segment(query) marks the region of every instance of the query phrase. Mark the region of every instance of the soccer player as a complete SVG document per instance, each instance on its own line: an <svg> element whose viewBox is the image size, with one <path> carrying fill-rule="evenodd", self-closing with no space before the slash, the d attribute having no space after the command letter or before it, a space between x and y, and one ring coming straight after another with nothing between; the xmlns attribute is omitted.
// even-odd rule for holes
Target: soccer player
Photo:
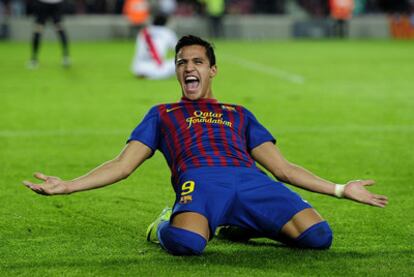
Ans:
<svg viewBox="0 0 414 277"><path fill-rule="evenodd" d="M349 21L351 20L354 7L354 0L330 0L329 3L331 17L334 21L333 26L333 34L335 37L344 38L348 36L349 30Z"/></svg>
<svg viewBox="0 0 414 277"><path fill-rule="evenodd" d="M138 34L136 42L136 50L131 69L135 76L150 79L164 79L173 76L175 72L175 67L174 58L166 59L167 54L169 49L174 49L175 45L177 42L177 38L174 32L165 26L167 22L167 15L159 14L154 17L152 25L143 28Z"/></svg>
<svg viewBox="0 0 414 277"><path fill-rule="evenodd" d="M349 181L346 185L335 184L316 176L310 172L286 160L275 145L275 139L257 120L250 111L239 105L219 103L214 97L212 91L212 81L218 72L213 49L208 42L194 36L184 36L177 42L175 61L177 79L181 87L182 97L179 102L154 106L132 133L123 151L114 159L103 164L82 177L67 181L40 173L34 175L44 183L36 184L24 180L25 185L37 193L46 195L65 194L96 188L111 184L127 177L158 149L164 154L172 173L172 184L176 194L175 204L171 213L166 209L157 221L149 227L165 250L174 255L198 255L202 253L208 240L212 238L218 226L226 225L239 227L261 236L278 240L293 247L317 249L326 249L331 246L332 232L328 224L316 211L312 206L280 182L269 177L256 166L255 161L259 163L279 180L307 190L348 199L383 208L388 202L387 197L368 192L364 187L375 182L371 180Z"/></svg>
<svg viewBox="0 0 414 277"><path fill-rule="evenodd" d="M62 65L66 67L70 66L69 52L68 45L68 38L64 28L62 24L62 12L63 0L37 0L34 2L35 24L32 39L32 48L31 59L28 65L28 67L32 69L37 68L38 64L38 54L43 30L46 22L50 17L53 21L54 27L57 34L61 43L63 59L62 60Z"/></svg>
<svg viewBox="0 0 414 277"><path fill-rule="evenodd" d="M200 0L200 2L204 4L209 23L209 33L212 38L222 38L224 35L223 20L225 13L225 1L223 0Z"/></svg>

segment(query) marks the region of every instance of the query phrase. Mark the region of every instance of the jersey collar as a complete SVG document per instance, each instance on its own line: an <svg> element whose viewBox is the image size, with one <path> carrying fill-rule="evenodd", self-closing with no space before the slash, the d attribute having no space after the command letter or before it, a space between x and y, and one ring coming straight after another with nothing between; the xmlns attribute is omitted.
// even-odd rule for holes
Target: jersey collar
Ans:
<svg viewBox="0 0 414 277"><path fill-rule="evenodd" d="M184 97L182 97L180 101L180 102L185 103L210 103L215 104L213 103L218 103L218 100L213 98L204 98L194 101L188 99Z"/></svg>

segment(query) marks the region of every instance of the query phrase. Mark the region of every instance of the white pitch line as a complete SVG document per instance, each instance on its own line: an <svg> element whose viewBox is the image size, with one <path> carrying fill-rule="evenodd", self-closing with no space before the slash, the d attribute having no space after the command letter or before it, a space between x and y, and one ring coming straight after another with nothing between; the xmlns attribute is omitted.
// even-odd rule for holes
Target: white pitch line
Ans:
<svg viewBox="0 0 414 277"><path fill-rule="evenodd" d="M305 78L301 75L286 71L276 67L270 66L239 57L233 56L234 55L221 54L221 57L230 62L238 65L242 67L253 71L260 72L273 77L276 77L283 80L298 84L304 84Z"/></svg>

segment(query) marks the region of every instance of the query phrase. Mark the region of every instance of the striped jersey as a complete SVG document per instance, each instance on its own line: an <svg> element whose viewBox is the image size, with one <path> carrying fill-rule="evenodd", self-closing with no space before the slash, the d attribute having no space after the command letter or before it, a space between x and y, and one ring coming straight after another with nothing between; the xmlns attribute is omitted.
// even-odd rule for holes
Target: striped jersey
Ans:
<svg viewBox="0 0 414 277"><path fill-rule="evenodd" d="M190 168L207 167L256 167L255 163L250 154L251 149L267 141L275 142L274 138L256 119L252 113L242 106L220 103L215 99L203 99L192 101L182 98L180 102L175 103L158 105L151 108L140 124L134 129L128 141L135 140L139 141L151 148L154 152L159 149L164 155L171 170L173 182L183 172Z"/></svg>

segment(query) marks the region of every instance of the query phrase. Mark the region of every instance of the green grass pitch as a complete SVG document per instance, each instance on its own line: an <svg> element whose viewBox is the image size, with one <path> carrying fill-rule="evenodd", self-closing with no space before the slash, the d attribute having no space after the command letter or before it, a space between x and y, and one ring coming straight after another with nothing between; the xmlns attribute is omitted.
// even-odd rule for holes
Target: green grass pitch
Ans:
<svg viewBox="0 0 414 277"><path fill-rule="evenodd" d="M27 43L0 43L0 181L0 276L257 276L331 276L336 275L359 276L412 276L414 269L414 203L413 193L414 143L414 43L401 41L303 41L257 42L216 41L219 71L212 90L220 101L246 105L277 138L279 147L287 158L330 180L340 183L353 179L372 178L378 182L370 190L390 197L389 205L385 210L303 191L299 191L329 222L334 232L334 242L330 251L292 250L272 241L261 239L248 244L238 244L212 239L202 257L176 257L168 255L157 246L144 241L146 227L166 205L172 205L173 193L169 183L169 169L159 152L126 180L106 188L67 196L47 197L36 195L20 184L23 179L30 179L35 170L67 179L76 177L118 154L130 133L152 105L179 100L180 91L175 80L147 81L133 78L129 71L134 46L132 42L76 43L71 45L73 67L66 70L60 66L60 49L56 43L42 44L39 69L30 71L24 67L30 52Z"/></svg>

